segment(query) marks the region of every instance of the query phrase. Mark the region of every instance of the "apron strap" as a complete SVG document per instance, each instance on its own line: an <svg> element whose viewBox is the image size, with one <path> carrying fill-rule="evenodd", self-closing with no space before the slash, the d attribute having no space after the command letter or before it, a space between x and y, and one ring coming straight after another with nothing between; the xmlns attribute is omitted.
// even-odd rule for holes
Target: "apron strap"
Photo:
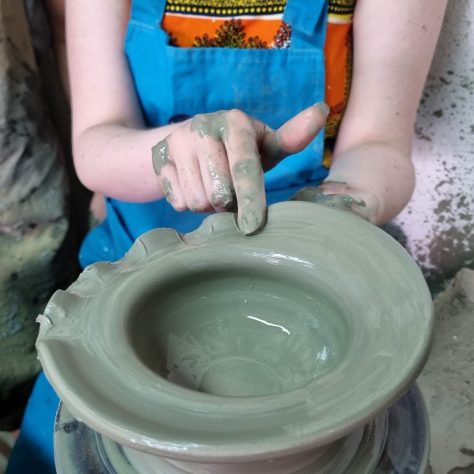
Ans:
<svg viewBox="0 0 474 474"><path fill-rule="evenodd" d="M291 47L300 48L311 46L323 49L325 41L328 4L327 0L288 0L284 14L284 21L292 27Z"/></svg>
<svg viewBox="0 0 474 474"><path fill-rule="evenodd" d="M161 23L166 5L166 0L132 0L131 3L130 20L135 22L153 27L161 27Z"/></svg>

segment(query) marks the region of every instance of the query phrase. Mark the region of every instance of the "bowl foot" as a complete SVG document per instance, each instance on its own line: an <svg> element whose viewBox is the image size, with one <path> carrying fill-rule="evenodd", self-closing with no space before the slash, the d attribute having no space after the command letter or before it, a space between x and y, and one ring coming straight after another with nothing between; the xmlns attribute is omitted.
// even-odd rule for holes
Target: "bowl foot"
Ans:
<svg viewBox="0 0 474 474"><path fill-rule="evenodd" d="M288 474L370 474L424 474L427 465L429 448L429 431L428 420L423 400L416 384L395 404L385 412L363 428L328 446L316 449L308 453L294 456L276 462L247 465L243 470L242 465L196 464L148 456L126 447L122 446L92 430L82 423L75 420L63 404L59 406L56 420L55 435L55 455L57 471L61 474L82 474L86 472L95 472L127 474L142 474L155 473L164 474L231 473L250 472Z"/></svg>

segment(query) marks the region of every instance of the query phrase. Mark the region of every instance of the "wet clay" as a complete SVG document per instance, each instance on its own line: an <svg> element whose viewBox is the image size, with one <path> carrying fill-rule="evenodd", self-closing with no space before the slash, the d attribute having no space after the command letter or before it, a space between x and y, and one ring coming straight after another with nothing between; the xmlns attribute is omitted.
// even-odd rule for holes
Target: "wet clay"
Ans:
<svg viewBox="0 0 474 474"><path fill-rule="evenodd" d="M288 202L270 206L266 229L250 239L239 232L231 214L221 213L208 217L197 231L180 236L170 229L158 229L142 235L123 259L112 264L103 262L88 267L70 289L56 293L39 319L41 331L36 346L47 377L75 417L122 444L170 458L198 462L243 462L282 457L324 445L360 427L371 415L383 409L411 384L423 365L432 335L432 301L420 271L403 248L381 230L353 215L305 202Z"/></svg>
<svg viewBox="0 0 474 474"><path fill-rule="evenodd" d="M191 122L191 130L195 131L203 138L210 136L219 141L225 138L228 130L228 124L225 116L225 112L218 112L211 114L201 114L194 116Z"/></svg>
<svg viewBox="0 0 474 474"><path fill-rule="evenodd" d="M258 232L265 223L265 204L263 174L256 144L255 134L250 132L246 127L240 128L237 123L232 129L233 139L241 148L242 155L250 157L233 165L232 172L233 186L213 165L209 164L209 174L216 191L211 198L211 204L222 203L223 207L228 208L234 207L234 187L237 191L238 206L238 226L241 232L246 235L251 235ZM204 114L195 116L191 122L191 130L196 131L201 138L211 137L216 140L225 142L229 140L229 126L225 111L212 114Z"/></svg>
<svg viewBox="0 0 474 474"><path fill-rule="evenodd" d="M426 417L418 389L414 386L395 404L361 429L356 430L348 436L333 442L326 446L288 456L253 462L233 463L186 462L161 457L121 445L94 431L72 417L64 404L60 405L55 423L55 458L57 471L72 474L81 474L85 472L102 472L105 465L109 470L123 474L151 473L164 474L202 473L213 474L240 474L244 472L263 474L313 474L318 473L359 474L387 472L387 466L391 466L395 472L418 473L426 471L428 460L427 452L428 446ZM468 456L472 450L460 448Z"/></svg>
<svg viewBox="0 0 474 474"><path fill-rule="evenodd" d="M226 209L232 209L235 205L235 194L230 177L226 176L211 160L208 160L207 167L210 181L214 190L211 197L211 204L214 206L221 206ZM197 115L191 120L191 129L197 132L201 138L211 137L218 141L224 140L227 135L227 121L223 112L216 112L215 114Z"/></svg>
<svg viewBox="0 0 474 474"><path fill-rule="evenodd" d="M230 210L234 208L235 193L231 181L221 172L218 169L210 160L208 163L208 171L211 184L215 190L211 197L211 202L212 206L221 205L227 210Z"/></svg>
<svg viewBox="0 0 474 474"><path fill-rule="evenodd" d="M173 188L170 179L165 177L161 179L161 185L166 199L169 203L173 203L175 199L173 192Z"/></svg>
<svg viewBox="0 0 474 474"><path fill-rule="evenodd" d="M235 181L239 181L241 188L244 189L244 194L239 197L238 210L238 226L242 233L246 235L251 235L258 232L262 228L265 223L265 199L263 194L264 190L264 177L260 162L253 158L250 158L234 165L233 169L233 173Z"/></svg>
<svg viewBox="0 0 474 474"><path fill-rule="evenodd" d="M292 198L292 200L305 201L316 203L329 207L353 213L363 218L368 220L367 206L365 200L354 198L356 197L346 194L325 194L324 190L319 187L306 187L297 192Z"/></svg>
<svg viewBox="0 0 474 474"><path fill-rule="evenodd" d="M170 161L169 156L169 149L168 144L166 139L162 140L152 147L152 157L153 167L155 172L159 177L161 174L162 168L167 165Z"/></svg>
<svg viewBox="0 0 474 474"><path fill-rule="evenodd" d="M197 391L224 396L246 396L271 395L290 391L306 385L334 368L345 357L349 344L349 332L350 322L345 319L344 312L335 301L323 294L317 294L311 284L294 287L292 274L282 270L272 277L254 269L251 274L244 270L230 272L216 269L215 271L191 272L169 280L166 284L147 295L134 311L138 315L131 323L129 330L132 344L140 360L154 372L174 383Z"/></svg>

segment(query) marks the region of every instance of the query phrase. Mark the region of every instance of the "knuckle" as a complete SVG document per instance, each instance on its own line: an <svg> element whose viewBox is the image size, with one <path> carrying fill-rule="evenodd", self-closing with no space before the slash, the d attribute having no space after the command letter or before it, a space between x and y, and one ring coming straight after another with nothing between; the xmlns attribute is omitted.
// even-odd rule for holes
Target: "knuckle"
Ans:
<svg viewBox="0 0 474 474"><path fill-rule="evenodd" d="M176 200L174 202L170 203L174 209L178 212L182 212L188 209L188 208L185 202Z"/></svg>
<svg viewBox="0 0 474 474"><path fill-rule="evenodd" d="M214 148L216 143L216 138L210 135L204 135L200 137L200 147L204 147L205 149Z"/></svg>
<svg viewBox="0 0 474 474"><path fill-rule="evenodd" d="M192 212L204 212L209 208L209 204L207 200L203 200L202 198L196 198L191 201L189 208Z"/></svg>
<svg viewBox="0 0 474 474"><path fill-rule="evenodd" d="M192 120L197 120L201 121L206 120L207 122L208 118L208 114L203 113L199 113L195 115L194 115Z"/></svg>
<svg viewBox="0 0 474 474"><path fill-rule="evenodd" d="M246 113L238 109L233 108L235 109L232 109L228 110L226 114L229 120L239 122L249 122L249 118Z"/></svg>
<svg viewBox="0 0 474 474"><path fill-rule="evenodd" d="M227 209L231 208L234 202L234 197L232 194L228 193L222 193L217 191L217 192L212 193L210 200L212 207L217 208L223 209Z"/></svg>

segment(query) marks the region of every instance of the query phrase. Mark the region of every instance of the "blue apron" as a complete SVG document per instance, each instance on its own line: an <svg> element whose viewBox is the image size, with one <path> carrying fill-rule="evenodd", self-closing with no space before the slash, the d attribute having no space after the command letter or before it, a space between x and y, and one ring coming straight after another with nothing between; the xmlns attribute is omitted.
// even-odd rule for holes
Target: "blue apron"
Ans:
<svg viewBox="0 0 474 474"><path fill-rule="evenodd" d="M323 53L326 25L326 0L288 0L283 19L292 27L291 46L287 49L276 49L178 48L169 46L167 34L160 27L166 0L134 0L126 40L125 49L141 106L148 125L152 127L167 124L196 114L234 108L238 108L276 128L305 108L324 99L324 62ZM107 198L107 219L87 236L80 254L81 264L85 266L99 260L115 260L122 257L136 238L144 232L157 227L171 227L181 232L188 232L198 227L205 215L188 212L178 213L164 200L142 204L129 203ZM25 413L20 435L10 459L7 474L29 474L33 470L39 474L54 473L53 442L53 427L58 398L42 372L37 381ZM321 133L304 151L287 158L265 176L268 203L286 200L301 187L319 182L326 177L327 171L322 166L323 133Z"/></svg>
<svg viewBox="0 0 474 474"><path fill-rule="evenodd" d="M324 100L325 75L323 54L326 30L327 2L323 0L288 0L283 19L292 27L291 46L285 49L189 48L170 47L168 35L161 27L166 0L134 0L125 43L125 50L141 107L148 127L156 127L179 121L197 114L237 108L273 127L277 128L306 107ZM189 232L198 227L206 215L189 212L178 213L164 200L146 203L129 203L107 198L107 219L88 234L81 249L80 258L82 267L99 260L113 261L121 258L138 236L152 228L171 227L180 232ZM306 149L285 159L265 175L265 185L269 204L287 199L302 187L319 182L327 176L327 170L322 167L323 133L320 133Z"/></svg>

